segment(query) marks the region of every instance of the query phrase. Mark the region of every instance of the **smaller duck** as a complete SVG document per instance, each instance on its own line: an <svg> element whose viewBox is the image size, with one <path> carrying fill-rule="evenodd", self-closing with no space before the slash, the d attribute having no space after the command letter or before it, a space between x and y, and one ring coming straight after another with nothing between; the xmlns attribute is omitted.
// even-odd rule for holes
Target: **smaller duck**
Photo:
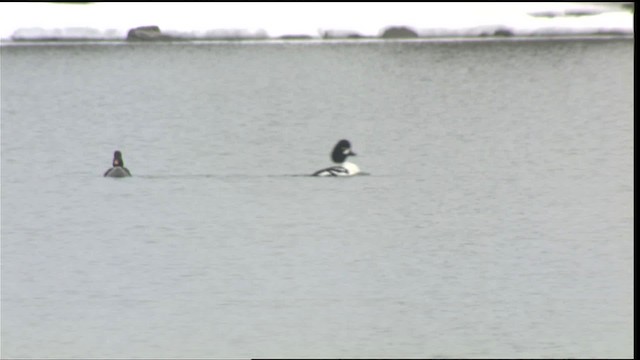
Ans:
<svg viewBox="0 0 640 360"><path fill-rule="evenodd" d="M332 161L338 164L338 165L323 169L315 172L311 176L351 176L360 172L359 168L356 164L346 161L348 156L356 156L356 153L352 151L350 141L343 139L336 144L331 155Z"/></svg>
<svg viewBox="0 0 640 360"><path fill-rule="evenodd" d="M112 165L113 167L109 169L104 173L104 177L130 177L131 175L130 171L125 167L123 161L121 151L115 150Z"/></svg>

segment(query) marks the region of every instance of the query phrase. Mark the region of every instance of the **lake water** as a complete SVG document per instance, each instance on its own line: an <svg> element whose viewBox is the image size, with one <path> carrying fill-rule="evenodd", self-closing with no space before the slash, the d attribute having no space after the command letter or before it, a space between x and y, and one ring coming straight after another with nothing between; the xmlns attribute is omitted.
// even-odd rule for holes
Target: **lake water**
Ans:
<svg viewBox="0 0 640 360"><path fill-rule="evenodd" d="M634 43L632 39L506 40L462 41L390 41L12 45L1 47L2 358L129 358L378 357L412 358L633 357L634 85ZM320 178L305 176L332 164L328 153L342 137L350 140L357 155L353 160L367 174L348 178ZM103 178L115 150L121 150L133 178Z"/></svg>

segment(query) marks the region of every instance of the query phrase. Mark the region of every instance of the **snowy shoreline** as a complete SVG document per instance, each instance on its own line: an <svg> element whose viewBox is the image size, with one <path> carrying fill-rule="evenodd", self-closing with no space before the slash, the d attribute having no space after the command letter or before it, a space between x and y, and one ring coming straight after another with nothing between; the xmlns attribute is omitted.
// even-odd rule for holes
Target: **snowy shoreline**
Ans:
<svg viewBox="0 0 640 360"><path fill-rule="evenodd" d="M197 36L172 32L164 32L154 26L147 26L139 28L130 29L127 36L106 36L95 31L84 29L69 29L65 32L56 31L48 32L37 29L27 29L17 32L9 39L0 40L1 44L40 42L192 42L196 41L213 42L220 41L224 42L237 41L248 42L263 41L297 41L301 40L330 41L334 40L343 41L400 40L480 39L487 38L537 39L544 38L633 38L635 33L616 29L594 29L565 31L551 30L526 33L518 32L502 26L482 27L471 29L452 31L437 30L429 32L418 32L410 27L400 26L388 27L377 36L367 36L352 32L328 30L318 36L299 34L285 35L277 37L271 37L264 33L251 33L240 30L228 30L212 31L204 35ZM141 29L143 33L135 33Z"/></svg>
<svg viewBox="0 0 640 360"><path fill-rule="evenodd" d="M459 43L470 42L524 42L547 41L634 41L634 36L626 34L622 35L614 34L574 35L549 35L527 36L512 36L508 37L500 36L449 36L425 38L399 39L366 38L352 39L322 39L318 38L308 39L245 39L233 40L205 39L153 41L142 42L138 41L128 41L124 39L106 39L102 40L88 39L33 40L17 41L10 41L4 40L0 41L0 47L12 46L47 46L102 45L106 46L149 45L155 44L160 45L182 44L187 45L226 45L230 44L239 45L255 45L262 44L266 45L289 44L313 45L350 44L366 44L392 42L415 43L440 43L455 42Z"/></svg>
<svg viewBox="0 0 640 360"><path fill-rule="evenodd" d="M199 41L373 40L386 39L509 38L572 37L634 37L634 3L413 3L387 4L383 3L329 4L256 3L249 6L238 4L197 4L185 5L170 3L90 3L86 5L41 3L4 3L0 5L2 25L0 39L1 44L32 42L48 42ZM366 8L370 17L352 16ZM282 17L282 13L297 15Z"/></svg>

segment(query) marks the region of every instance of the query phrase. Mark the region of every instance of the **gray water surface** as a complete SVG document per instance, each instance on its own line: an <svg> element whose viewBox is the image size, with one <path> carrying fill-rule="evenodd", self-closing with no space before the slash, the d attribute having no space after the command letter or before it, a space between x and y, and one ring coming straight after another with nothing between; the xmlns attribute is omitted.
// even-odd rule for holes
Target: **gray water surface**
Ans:
<svg viewBox="0 0 640 360"><path fill-rule="evenodd" d="M1 50L2 218L2 358L98 358L375 357L416 358L633 357L633 174L634 44L632 40L409 42L162 44L3 46ZM331 164L329 152L342 137L350 140L357 154L352 160L368 175L345 178L318 178L306 176ZM134 177L121 179L103 178L116 148Z"/></svg>

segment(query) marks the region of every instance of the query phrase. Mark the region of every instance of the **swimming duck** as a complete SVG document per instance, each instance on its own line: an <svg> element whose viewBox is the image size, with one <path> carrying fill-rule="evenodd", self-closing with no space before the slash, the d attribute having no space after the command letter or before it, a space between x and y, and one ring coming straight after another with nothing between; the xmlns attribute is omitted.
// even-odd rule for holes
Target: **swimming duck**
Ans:
<svg viewBox="0 0 640 360"><path fill-rule="evenodd" d="M130 172L124 165L121 152L116 150L113 157L112 168L108 169L104 174L104 177L127 177L132 176Z"/></svg>
<svg viewBox="0 0 640 360"><path fill-rule="evenodd" d="M338 164L338 165L319 170L312 174L314 176L351 176L360 172L359 168L356 164L346 161L348 156L356 156L356 153L352 151L350 141L343 139L336 144L331 154L332 161Z"/></svg>

